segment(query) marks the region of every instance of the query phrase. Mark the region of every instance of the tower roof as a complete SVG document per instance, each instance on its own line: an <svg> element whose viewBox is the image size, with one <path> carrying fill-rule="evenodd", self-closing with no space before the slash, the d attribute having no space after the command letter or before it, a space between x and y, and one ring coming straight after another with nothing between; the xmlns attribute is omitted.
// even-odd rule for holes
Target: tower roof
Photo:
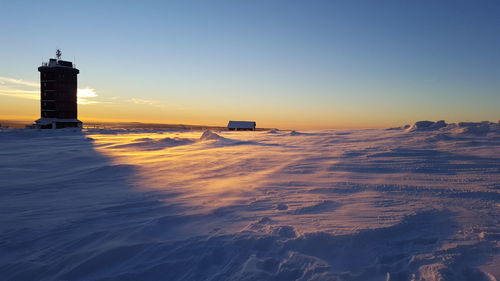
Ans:
<svg viewBox="0 0 500 281"><path fill-rule="evenodd" d="M41 71L45 69L46 68L51 68L58 67L71 68L76 70L79 72L75 65L70 61L61 60L62 53L60 49L56 49L56 58L52 58L47 62L42 62L42 66L39 67L39 71Z"/></svg>

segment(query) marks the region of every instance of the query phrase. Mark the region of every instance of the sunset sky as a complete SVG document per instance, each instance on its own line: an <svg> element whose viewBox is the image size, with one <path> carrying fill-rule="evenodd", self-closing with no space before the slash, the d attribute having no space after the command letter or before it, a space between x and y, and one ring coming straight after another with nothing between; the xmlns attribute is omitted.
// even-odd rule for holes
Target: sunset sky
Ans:
<svg viewBox="0 0 500 281"><path fill-rule="evenodd" d="M113 120L214 125L225 125L228 120L255 120L258 126L298 129L352 128L397 126L421 120L476 121L500 119L500 0L442 1L437 0L409 1L355 1L283 1L263 0L241 1L26 1L0 0L0 119L35 119L39 117L39 73L36 68L55 55L56 48L62 49L62 58L74 62L80 71L78 85L80 92L79 119L85 121Z"/></svg>

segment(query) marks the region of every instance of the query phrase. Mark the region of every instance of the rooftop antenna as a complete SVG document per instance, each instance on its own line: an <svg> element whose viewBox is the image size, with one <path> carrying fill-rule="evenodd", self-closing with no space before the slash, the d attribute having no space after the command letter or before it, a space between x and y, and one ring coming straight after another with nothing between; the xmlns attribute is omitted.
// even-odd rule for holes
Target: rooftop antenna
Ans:
<svg viewBox="0 0 500 281"><path fill-rule="evenodd" d="M62 50L58 49L57 48L56 53L57 60L60 60L61 55L61 51Z"/></svg>

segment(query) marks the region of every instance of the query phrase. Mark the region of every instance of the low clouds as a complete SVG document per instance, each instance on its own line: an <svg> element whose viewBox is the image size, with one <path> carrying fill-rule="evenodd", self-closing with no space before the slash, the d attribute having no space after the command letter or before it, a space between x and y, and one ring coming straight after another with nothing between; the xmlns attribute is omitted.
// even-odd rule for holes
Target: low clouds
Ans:
<svg viewBox="0 0 500 281"><path fill-rule="evenodd" d="M119 97L114 97L107 99L102 99L94 88L86 87L84 88L78 88L77 93L77 102L79 105L102 104L114 105L127 104L145 105L163 109L165 105L158 101L140 98L131 98L127 99ZM40 83L38 82L29 81L7 77L0 77L0 97L3 96L22 99L40 100Z"/></svg>
<svg viewBox="0 0 500 281"><path fill-rule="evenodd" d="M0 86L5 85L19 85L31 87L39 87L39 83L12 78L6 77L0 77Z"/></svg>
<svg viewBox="0 0 500 281"><path fill-rule="evenodd" d="M2 89L0 86L0 95L3 96L13 97L18 98L36 100L40 99L40 96L39 91L18 90L16 90Z"/></svg>
<svg viewBox="0 0 500 281"><path fill-rule="evenodd" d="M6 77L0 77L0 95L5 96L24 99L38 100L40 98L39 83Z"/></svg>
<svg viewBox="0 0 500 281"><path fill-rule="evenodd" d="M36 82L28 81L7 77L0 77L0 96L5 96L24 99L39 100L40 98L40 84ZM78 88L77 93L77 103L82 105L91 104L101 103L102 102L94 99L98 97L96 90L92 88L87 87L85 88Z"/></svg>
<svg viewBox="0 0 500 281"><path fill-rule="evenodd" d="M156 101L150 100L138 98L133 98L129 100L129 101L135 104L146 105L152 105L157 106L160 104Z"/></svg>

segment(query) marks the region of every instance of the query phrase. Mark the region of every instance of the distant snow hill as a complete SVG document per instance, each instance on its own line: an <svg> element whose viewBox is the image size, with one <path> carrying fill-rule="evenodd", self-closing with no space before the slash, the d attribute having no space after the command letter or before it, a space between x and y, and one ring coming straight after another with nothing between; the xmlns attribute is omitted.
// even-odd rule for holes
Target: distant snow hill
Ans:
<svg viewBox="0 0 500 281"><path fill-rule="evenodd" d="M407 132L424 131L436 131L434 130L448 131L454 133L458 133L475 135L479 135L491 133L500 133L500 123L495 123L487 121L481 122L461 122L457 124L448 124L443 120L435 122L431 121L421 121L417 122L412 126L407 128Z"/></svg>

